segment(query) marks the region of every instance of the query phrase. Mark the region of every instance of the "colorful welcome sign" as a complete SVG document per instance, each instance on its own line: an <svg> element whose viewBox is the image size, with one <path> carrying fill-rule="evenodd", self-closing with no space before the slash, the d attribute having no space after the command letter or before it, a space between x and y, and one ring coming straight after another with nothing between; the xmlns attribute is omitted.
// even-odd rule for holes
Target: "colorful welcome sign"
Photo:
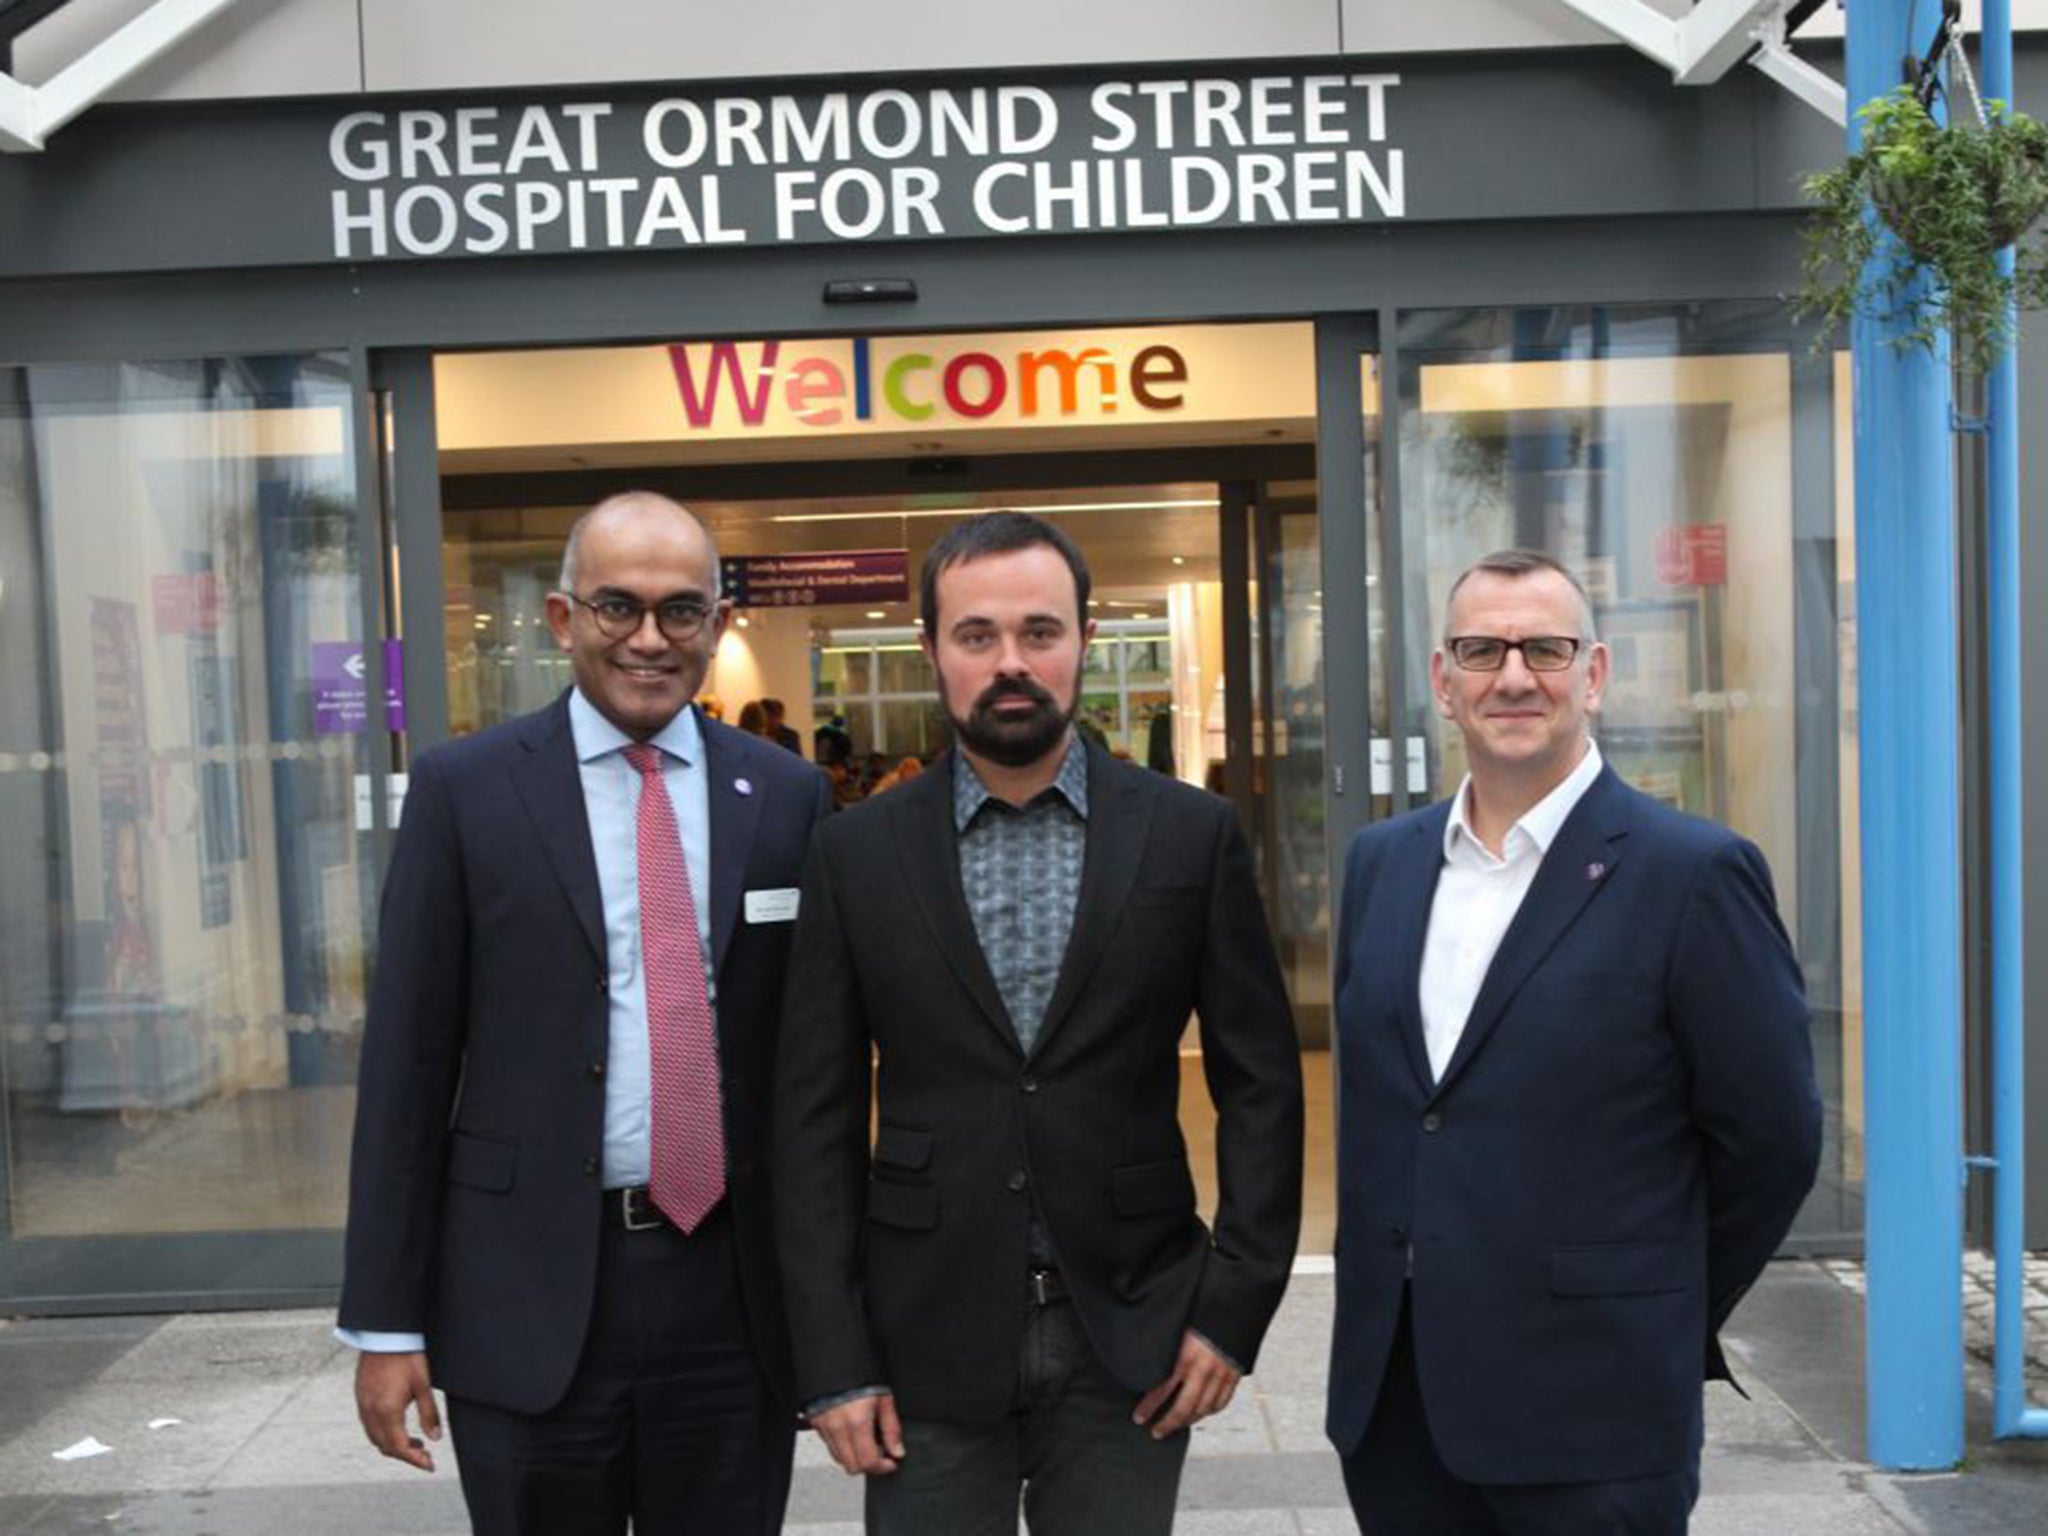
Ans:
<svg viewBox="0 0 2048 1536"><path fill-rule="evenodd" d="M1308 324L1280 323L983 334L677 342L667 346L457 355L436 358L437 409L442 450L487 452L525 446L793 439L875 434L932 435L1020 427L1106 428L1195 423L1302 421L1314 416L1313 336Z"/></svg>

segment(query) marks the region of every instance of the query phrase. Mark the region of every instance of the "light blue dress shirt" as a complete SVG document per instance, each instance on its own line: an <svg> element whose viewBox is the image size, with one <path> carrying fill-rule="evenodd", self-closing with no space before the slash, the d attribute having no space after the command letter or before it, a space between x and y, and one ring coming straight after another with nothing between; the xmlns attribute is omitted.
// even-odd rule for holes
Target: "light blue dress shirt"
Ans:
<svg viewBox="0 0 2048 1536"><path fill-rule="evenodd" d="M574 689L567 704L603 908L609 987L608 1043L601 1178L606 1190L648 1183L650 1165L651 1086L638 885L637 812L643 780L622 753L633 741ZM679 830L705 964L706 983L715 1018L715 982L709 957L710 825L708 779L701 732L694 709L684 709L650 741L663 752L663 776ZM422 1335L336 1329L337 1339L358 1349L385 1352L423 1350Z"/></svg>

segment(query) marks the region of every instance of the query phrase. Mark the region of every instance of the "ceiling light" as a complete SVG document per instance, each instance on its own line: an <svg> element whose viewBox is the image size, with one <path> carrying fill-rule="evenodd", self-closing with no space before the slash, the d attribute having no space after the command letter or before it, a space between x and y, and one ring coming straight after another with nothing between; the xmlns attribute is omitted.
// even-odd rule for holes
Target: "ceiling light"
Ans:
<svg viewBox="0 0 2048 1536"><path fill-rule="evenodd" d="M865 611L865 617L871 620L878 620L887 617L885 610L876 609Z"/></svg>
<svg viewBox="0 0 2048 1536"><path fill-rule="evenodd" d="M1175 567L1185 566L1187 562L1184 556L1176 555L1171 558L1171 562Z"/></svg>

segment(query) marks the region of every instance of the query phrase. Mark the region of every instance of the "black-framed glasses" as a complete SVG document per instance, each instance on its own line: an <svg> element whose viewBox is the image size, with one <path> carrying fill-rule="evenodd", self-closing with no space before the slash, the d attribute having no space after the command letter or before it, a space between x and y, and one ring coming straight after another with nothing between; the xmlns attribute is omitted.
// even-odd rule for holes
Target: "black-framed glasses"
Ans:
<svg viewBox="0 0 2048 1536"><path fill-rule="evenodd" d="M612 640L628 639L640 630L648 613L653 611L659 632L671 642L691 641L701 634L713 608L694 599L672 598L651 606L625 594L609 593L592 600L567 591L565 596L590 612L601 634Z"/></svg>
<svg viewBox="0 0 2048 1536"><path fill-rule="evenodd" d="M1533 673L1562 672L1572 665L1584 644L1580 638L1569 636L1535 636L1513 641L1497 637L1468 635L1451 637L1446 640L1445 649L1461 669L1478 672L1492 672L1502 670L1510 651L1519 651L1526 667Z"/></svg>

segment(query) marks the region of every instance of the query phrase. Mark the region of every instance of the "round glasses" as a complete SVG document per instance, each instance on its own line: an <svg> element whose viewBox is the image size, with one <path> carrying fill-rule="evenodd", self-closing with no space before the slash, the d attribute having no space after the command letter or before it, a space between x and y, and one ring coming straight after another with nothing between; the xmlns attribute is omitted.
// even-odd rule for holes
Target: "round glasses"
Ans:
<svg viewBox="0 0 2048 1536"><path fill-rule="evenodd" d="M1510 651L1519 651L1528 670L1540 673L1564 671L1572 665L1583 644L1579 638L1567 636L1536 636L1513 641L1491 636L1457 636L1446 639L1445 649L1461 669L1478 672L1492 672L1502 670Z"/></svg>
<svg viewBox="0 0 2048 1536"><path fill-rule="evenodd" d="M682 642L694 639L702 632L712 611L712 607L693 599L671 598L651 606L624 594L607 594L593 600L568 591L565 596L590 612L600 633L612 640L627 639L639 632L649 611L653 612L659 632L669 641Z"/></svg>

